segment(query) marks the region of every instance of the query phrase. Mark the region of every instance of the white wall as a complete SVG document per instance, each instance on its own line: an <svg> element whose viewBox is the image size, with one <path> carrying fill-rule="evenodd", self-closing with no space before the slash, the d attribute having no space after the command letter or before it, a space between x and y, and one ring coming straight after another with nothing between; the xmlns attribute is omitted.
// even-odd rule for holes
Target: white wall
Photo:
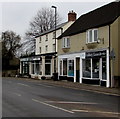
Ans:
<svg viewBox="0 0 120 119"><path fill-rule="evenodd" d="M55 39L53 39L53 32L55 31L48 33L48 41L46 41L46 34L42 36L41 37L41 43L38 41L40 41L40 37L36 38L36 47L35 54L37 55L42 54L55 52L53 49L53 44L55 44ZM72 21L71 21L67 23L62 27L63 31L63 32L74 22ZM56 30L56 38L60 36L61 34L61 29L57 29L59 30ZM48 51L46 52L45 46L48 45ZM56 42L56 52L57 50L57 40ZM42 51L41 54L39 48L40 48L40 46Z"/></svg>

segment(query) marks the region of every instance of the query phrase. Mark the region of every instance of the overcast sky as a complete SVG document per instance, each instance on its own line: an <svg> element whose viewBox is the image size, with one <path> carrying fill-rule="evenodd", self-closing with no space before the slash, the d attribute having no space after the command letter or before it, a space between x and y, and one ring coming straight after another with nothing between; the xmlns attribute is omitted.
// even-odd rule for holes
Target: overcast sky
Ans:
<svg viewBox="0 0 120 119"><path fill-rule="evenodd" d="M8 30L12 30L23 37L25 32L29 27L29 23L33 18L36 15L37 11L43 7L52 7L50 6L55 5L57 8L58 13L62 16L63 20L63 22L67 21L67 16L68 12L72 10L76 12L77 14L77 18L81 17L79 16L86 13L99 7L111 2L112 0L111 1L97 2L98 1L86 2L81 1L79 2L46 2L32 2L26 1L28 2L0 2L0 8L3 8L0 11L0 18L2 18L2 31ZM2 15L1 13L2 11Z"/></svg>

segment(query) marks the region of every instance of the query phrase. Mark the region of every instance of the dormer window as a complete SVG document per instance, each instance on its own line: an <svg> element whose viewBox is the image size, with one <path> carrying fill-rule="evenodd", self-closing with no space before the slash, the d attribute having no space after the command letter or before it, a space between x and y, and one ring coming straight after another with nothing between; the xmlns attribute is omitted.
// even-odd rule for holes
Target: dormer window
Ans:
<svg viewBox="0 0 120 119"><path fill-rule="evenodd" d="M70 38L68 37L64 37L62 40L62 48L70 48Z"/></svg>
<svg viewBox="0 0 120 119"><path fill-rule="evenodd" d="M91 29L87 31L86 34L87 37L86 40L87 43L92 43L97 42L98 38L98 29Z"/></svg>

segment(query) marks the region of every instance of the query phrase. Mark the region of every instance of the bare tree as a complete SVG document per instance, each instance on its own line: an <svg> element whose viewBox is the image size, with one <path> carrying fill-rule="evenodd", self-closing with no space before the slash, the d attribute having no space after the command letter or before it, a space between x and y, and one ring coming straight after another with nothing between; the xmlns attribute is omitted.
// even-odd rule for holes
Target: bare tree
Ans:
<svg viewBox="0 0 120 119"><path fill-rule="evenodd" d="M20 44L21 37L14 32L12 31L4 31L6 32L2 32L2 44L4 47L4 49L2 49L2 52L4 56L4 52L3 52L5 48L5 52L7 49L8 56L11 57L18 55L17 54L18 49L20 49L22 45L21 46L21 42Z"/></svg>
<svg viewBox="0 0 120 119"><path fill-rule="evenodd" d="M29 29L25 34L25 40L23 44L24 44L24 49L25 49L31 52L34 52L35 48L35 36L39 35L40 33L44 33L43 32L48 30L49 29L53 28L55 24L55 16L54 11L50 8L43 8L39 10L36 15L30 23L30 27ZM57 12L57 21L56 19L57 24L60 23L60 22L62 19Z"/></svg>

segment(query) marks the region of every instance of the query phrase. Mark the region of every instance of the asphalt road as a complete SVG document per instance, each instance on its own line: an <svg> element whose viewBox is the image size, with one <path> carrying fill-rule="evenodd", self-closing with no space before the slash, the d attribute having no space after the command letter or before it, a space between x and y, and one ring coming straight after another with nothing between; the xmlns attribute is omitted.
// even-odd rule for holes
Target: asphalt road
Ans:
<svg viewBox="0 0 120 119"><path fill-rule="evenodd" d="M116 96L108 95L82 90L78 90L52 85L48 83L44 83L40 81L32 80L27 80L23 79L23 80L8 78L3 78L2 83L2 117L118 117L120 113L118 109L119 105L119 99L120 97Z"/></svg>

